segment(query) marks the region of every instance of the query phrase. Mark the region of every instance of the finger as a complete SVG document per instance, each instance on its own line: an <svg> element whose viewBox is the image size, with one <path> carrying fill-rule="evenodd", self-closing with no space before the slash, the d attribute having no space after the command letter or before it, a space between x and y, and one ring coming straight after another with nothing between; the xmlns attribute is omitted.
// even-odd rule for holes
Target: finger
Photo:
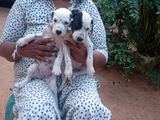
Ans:
<svg viewBox="0 0 160 120"><path fill-rule="evenodd" d="M49 52L39 51L35 52L38 53L35 55L39 56L44 57L49 57L53 56L53 53Z"/></svg>
<svg viewBox="0 0 160 120"><path fill-rule="evenodd" d="M37 56L34 58L40 61L48 62L48 59L44 58L46 57Z"/></svg>
<svg viewBox="0 0 160 120"><path fill-rule="evenodd" d="M44 38L42 39L37 39L34 41L36 44L45 45L54 41L50 38Z"/></svg>
<svg viewBox="0 0 160 120"><path fill-rule="evenodd" d="M58 51L57 47L53 46L50 46L40 45L36 48L38 48L38 50L49 52L53 52L51 53L56 52Z"/></svg>

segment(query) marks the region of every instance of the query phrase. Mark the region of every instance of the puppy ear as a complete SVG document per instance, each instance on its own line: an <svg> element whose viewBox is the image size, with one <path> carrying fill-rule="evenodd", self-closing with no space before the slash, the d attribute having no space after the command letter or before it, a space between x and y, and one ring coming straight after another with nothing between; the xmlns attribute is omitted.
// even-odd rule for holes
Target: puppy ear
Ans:
<svg viewBox="0 0 160 120"><path fill-rule="evenodd" d="M54 14L54 10L47 18L47 23L50 23L52 21Z"/></svg>
<svg viewBox="0 0 160 120"><path fill-rule="evenodd" d="M93 31L93 26L94 22L93 24L93 18L91 21L91 34Z"/></svg>
<svg viewBox="0 0 160 120"><path fill-rule="evenodd" d="M52 30L52 26L50 24L44 28L43 33L43 37L46 38L52 38L53 37Z"/></svg>
<svg viewBox="0 0 160 120"><path fill-rule="evenodd" d="M71 12L73 16L80 13L81 11L78 9L73 9Z"/></svg>
<svg viewBox="0 0 160 120"><path fill-rule="evenodd" d="M54 14L54 10L51 14L51 18L53 18Z"/></svg>

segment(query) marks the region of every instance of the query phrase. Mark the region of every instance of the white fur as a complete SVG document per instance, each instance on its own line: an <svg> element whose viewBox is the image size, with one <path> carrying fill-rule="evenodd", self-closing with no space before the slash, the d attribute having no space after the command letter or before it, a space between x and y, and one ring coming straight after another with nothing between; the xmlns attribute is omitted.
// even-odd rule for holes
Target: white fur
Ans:
<svg viewBox="0 0 160 120"><path fill-rule="evenodd" d="M90 15L87 12L83 11L82 12L82 28L73 32L72 36L75 41L76 42L80 42L84 44L87 49L87 58L86 60L87 70L86 67L81 67L81 65L75 61L72 61L77 65L76 67L81 71L75 72L73 73L72 79L70 79L69 80L71 81L69 81L72 85L72 80L73 79L77 76L84 74L88 74L91 78L95 74L95 70L93 66L93 44L90 39L89 36L89 32L91 31L92 27L91 23L92 19ZM67 79L63 79L63 80L60 87L59 86L59 90L62 90L65 84ZM69 56L64 59L71 61L71 57ZM81 41L77 41L78 37L80 37L84 40ZM68 70L73 68L72 67L71 64L69 67L68 65ZM63 47L64 48L65 48L64 52L68 52L67 48ZM88 30L85 29L89 28L88 29ZM62 77L64 78L63 75Z"/></svg>
<svg viewBox="0 0 160 120"><path fill-rule="evenodd" d="M83 11L82 12L82 28L79 30L74 31L72 35L73 38L76 42L80 42L84 44L87 49L87 57L86 61L87 69L87 73L90 75L88 76L93 76L95 72L95 70L93 66L93 44L89 37L89 32L91 31L92 27L91 23L92 19L90 15L87 12ZM78 41L79 36L82 40L83 39L82 41Z"/></svg>
<svg viewBox="0 0 160 120"><path fill-rule="evenodd" d="M69 28L68 25L70 24L71 20L71 11L67 9L63 8L60 8L60 11L55 11L54 14L52 28L52 32L56 38L58 37L58 41L57 39L56 42L58 45L59 51L57 56L55 60L55 64L54 64L52 72L56 75L60 75L62 73L61 70L61 66L63 58L64 56L65 60L64 58L65 64L65 68L64 73L67 78L70 78L72 75L72 63L70 57L70 52L66 45L64 43L63 37L64 37ZM56 32L58 31L61 31L61 35L59 36L57 36ZM56 19L56 23L55 21Z"/></svg>

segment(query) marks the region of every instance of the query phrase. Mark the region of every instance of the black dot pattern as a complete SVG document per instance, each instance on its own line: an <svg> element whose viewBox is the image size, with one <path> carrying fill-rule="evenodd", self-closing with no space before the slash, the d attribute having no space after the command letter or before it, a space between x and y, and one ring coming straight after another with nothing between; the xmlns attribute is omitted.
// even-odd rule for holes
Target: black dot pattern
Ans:
<svg viewBox="0 0 160 120"><path fill-rule="evenodd" d="M72 86L66 85L62 91L59 95L58 104L61 114L62 120L111 120L111 111L101 103L97 88L99 82L94 78L90 78L86 75L82 75L84 76L79 76L74 79ZM52 11L56 9L53 3L49 0L17 0L13 6L10 11L5 24L4 30L0 38L0 44L7 40L12 42L16 42L20 38L30 34L42 32L44 28L47 24L47 18L52 12ZM56 107L55 96L49 88L47 84L42 80L34 79L27 84L21 89L17 93L17 91L14 87L13 92L14 96L15 94L15 99L14 112L18 120L58 120L59 113L56 112ZM80 0L70 0L71 5L70 9L77 8L81 10L84 10L91 14L93 21L93 31L90 37L94 45L94 50L101 52L108 60L108 54L106 44L106 36L103 23L101 19L98 11L94 3L90 0L81 0L81 3L77 2ZM18 62L16 62L14 66L15 78L14 82L21 81L26 77L26 73L28 68L34 61L33 59L24 57Z"/></svg>
<svg viewBox="0 0 160 120"><path fill-rule="evenodd" d="M75 78L72 86L68 85L65 86L65 87L62 91L59 98L59 107L61 111L62 115L62 120L67 118L67 120L111 120L111 111L102 104L98 92L99 81L94 78L90 78L86 75L82 75L84 76L79 76Z"/></svg>

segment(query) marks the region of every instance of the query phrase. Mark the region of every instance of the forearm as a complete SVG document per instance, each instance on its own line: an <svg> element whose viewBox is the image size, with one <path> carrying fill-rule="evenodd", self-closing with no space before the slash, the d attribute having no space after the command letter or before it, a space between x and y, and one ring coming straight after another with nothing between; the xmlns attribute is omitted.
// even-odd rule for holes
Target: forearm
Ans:
<svg viewBox="0 0 160 120"><path fill-rule="evenodd" d="M95 70L96 70L103 67L106 63L106 59L104 55L102 53L98 51L94 51L93 57L93 61Z"/></svg>
<svg viewBox="0 0 160 120"><path fill-rule="evenodd" d="M12 62L16 61L14 59L13 61L12 55L16 45L14 42L4 41L6 42L3 42L0 46L0 56L1 56L7 59L8 61ZM16 56L16 60L18 60L19 58L20 57Z"/></svg>

